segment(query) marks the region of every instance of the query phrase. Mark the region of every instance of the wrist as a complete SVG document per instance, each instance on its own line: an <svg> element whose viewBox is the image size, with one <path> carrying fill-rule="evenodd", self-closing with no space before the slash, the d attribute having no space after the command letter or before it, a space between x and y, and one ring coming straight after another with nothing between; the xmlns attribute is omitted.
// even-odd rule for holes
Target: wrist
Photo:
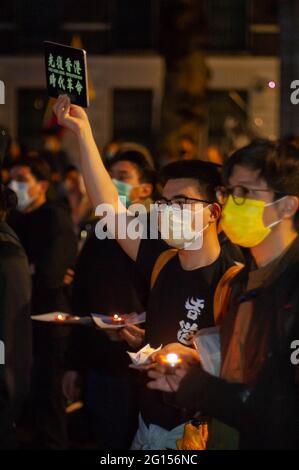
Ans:
<svg viewBox="0 0 299 470"><path fill-rule="evenodd" d="M77 128L75 132L76 136L77 137L79 141L84 141L88 139L92 138L92 131L89 123L87 122L82 122Z"/></svg>

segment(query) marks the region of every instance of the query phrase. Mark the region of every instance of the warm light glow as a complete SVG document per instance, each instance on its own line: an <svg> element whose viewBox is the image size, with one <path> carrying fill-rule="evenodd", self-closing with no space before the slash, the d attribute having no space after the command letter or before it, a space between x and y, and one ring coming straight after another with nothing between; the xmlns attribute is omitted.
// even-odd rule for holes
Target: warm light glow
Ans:
<svg viewBox="0 0 299 470"><path fill-rule="evenodd" d="M173 366L175 365L179 362L179 358L177 354L173 353L171 353L166 356L166 358L168 363Z"/></svg>
<svg viewBox="0 0 299 470"><path fill-rule="evenodd" d="M65 316L61 314L57 314L55 318L57 321L62 321L66 320L66 317Z"/></svg>
<svg viewBox="0 0 299 470"><path fill-rule="evenodd" d="M268 84L269 88L273 89L277 86L276 85L275 81L272 80L268 82Z"/></svg>
<svg viewBox="0 0 299 470"><path fill-rule="evenodd" d="M122 317L117 314L114 314L112 318L112 322L117 324L121 324L125 322L124 321Z"/></svg>
<svg viewBox="0 0 299 470"><path fill-rule="evenodd" d="M162 363L167 364L171 367L175 367L182 362L182 360L177 354L173 353L170 353L165 356L161 355L160 358Z"/></svg>

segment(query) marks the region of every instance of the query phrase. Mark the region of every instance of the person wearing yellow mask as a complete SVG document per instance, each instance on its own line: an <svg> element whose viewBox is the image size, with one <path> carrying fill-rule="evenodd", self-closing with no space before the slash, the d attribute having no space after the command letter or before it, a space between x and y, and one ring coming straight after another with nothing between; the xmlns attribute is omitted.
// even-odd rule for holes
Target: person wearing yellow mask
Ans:
<svg viewBox="0 0 299 470"><path fill-rule="evenodd" d="M223 173L224 185L218 189L218 200L223 206L221 225L227 236L235 243L250 250L252 261L238 273L231 283L231 293L220 332L221 346L221 366L219 378L205 372L200 364L190 366L190 361L183 361L182 366L173 376L168 378L163 367L149 372L152 381L148 384L148 388L177 393L172 398L174 404L183 408L196 410L213 418L209 430L208 449L298 449L299 393L299 323L298 319L299 305L298 277L299 273L299 240L297 231L299 218L299 150L290 145L259 141L236 151L225 164Z"/></svg>

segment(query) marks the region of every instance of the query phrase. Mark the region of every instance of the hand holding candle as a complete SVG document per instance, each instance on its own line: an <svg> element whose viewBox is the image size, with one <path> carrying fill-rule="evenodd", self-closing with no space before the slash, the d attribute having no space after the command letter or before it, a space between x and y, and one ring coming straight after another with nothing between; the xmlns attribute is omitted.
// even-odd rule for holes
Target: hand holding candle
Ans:
<svg viewBox="0 0 299 470"><path fill-rule="evenodd" d="M179 364L174 367L166 364L157 363L156 367L153 368L148 371L148 375L151 380L147 383L147 387L151 389L158 390L165 392L175 392L177 391L182 380L188 372L188 368L182 367L181 368ZM184 366L184 361L180 364ZM173 361L174 357L170 359Z"/></svg>
<svg viewBox="0 0 299 470"><path fill-rule="evenodd" d="M166 346L158 352L153 354L152 357L153 362L156 362L156 366L147 373L151 380L147 385L148 388L167 392L176 392L178 389L181 381L193 364L200 362L200 361L197 351L192 348L183 346L179 343L173 343Z"/></svg>
<svg viewBox="0 0 299 470"><path fill-rule="evenodd" d="M158 353L153 354L152 359L155 362L160 362L161 364L165 363L165 359L168 358L168 363L172 363L177 362L176 355L179 360L179 365L182 367L186 367L190 364L198 363L200 360L198 353L196 350L190 347L186 347L179 343L171 343L162 348ZM164 359L159 359L162 355Z"/></svg>

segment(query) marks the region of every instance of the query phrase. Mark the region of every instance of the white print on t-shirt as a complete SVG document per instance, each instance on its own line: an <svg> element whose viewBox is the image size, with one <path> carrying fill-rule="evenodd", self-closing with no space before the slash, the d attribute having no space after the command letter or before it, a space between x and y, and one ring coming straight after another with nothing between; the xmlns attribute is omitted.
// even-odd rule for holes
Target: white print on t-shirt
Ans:
<svg viewBox="0 0 299 470"><path fill-rule="evenodd" d="M198 325L196 321L201 314L204 308L205 302L203 299L195 299L193 297L187 299L185 303L185 307L187 311L187 318L192 321L186 321L182 320L179 322L180 328L177 334L178 341L186 345L192 344L193 338L195 333L198 329Z"/></svg>

